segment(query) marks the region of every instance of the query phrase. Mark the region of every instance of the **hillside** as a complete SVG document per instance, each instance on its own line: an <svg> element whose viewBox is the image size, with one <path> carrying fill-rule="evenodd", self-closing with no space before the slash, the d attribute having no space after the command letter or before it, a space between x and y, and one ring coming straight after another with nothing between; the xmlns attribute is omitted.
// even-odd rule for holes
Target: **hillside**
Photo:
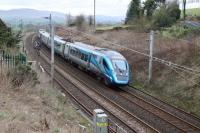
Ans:
<svg viewBox="0 0 200 133"><path fill-rule="evenodd" d="M47 23L48 21L43 18L50 15L48 14L52 14L54 22L61 24L64 24L66 21L66 14L58 12L45 11L32 9L12 9L14 10L10 10L4 11L5 10L0 10L0 16L6 23L15 24L19 23L20 20L23 19L24 23L33 24L43 23ZM100 15L96 17L98 23L113 23L111 24L117 23L121 23L121 22L124 18L120 16L106 16Z"/></svg>

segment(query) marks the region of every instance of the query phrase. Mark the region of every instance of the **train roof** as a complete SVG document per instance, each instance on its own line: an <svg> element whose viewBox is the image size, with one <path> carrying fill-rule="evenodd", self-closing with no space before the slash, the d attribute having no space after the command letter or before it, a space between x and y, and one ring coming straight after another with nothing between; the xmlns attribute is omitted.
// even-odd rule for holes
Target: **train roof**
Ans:
<svg viewBox="0 0 200 133"><path fill-rule="evenodd" d="M43 30L39 30L39 33L47 37L51 36L49 34L49 33Z"/></svg>
<svg viewBox="0 0 200 133"><path fill-rule="evenodd" d="M124 56L123 56L118 52L108 49L103 48L98 50L96 50L110 58L115 59L125 59Z"/></svg>
<svg viewBox="0 0 200 133"><path fill-rule="evenodd" d="M56 35L54 37L54 41L65 44L66 43L63 39L63 38ZM50 34L44 30L42 29L38 31L41 32L39 33L47 37L50 37Z"/></svg>
<svg viewBox="0 0 200 133"><path fill-rule="evenodd" d="M94 54L102 56L107 56L108 58L119 59L125 59L124 56L123 56L119 53L115 51L109 49L103 48L98 47L90 45L80 42L73 42L75 43L70 43L70 45L76 48L81 49ZM60 42L64 44L67 43L67 42L63 40L63 38L58 36L54 36L54 40L58 42ZM40 33L48 37L49 35L50 37L49 33L44 30L39 30Z"/></svg>
<svg viewBox="0 0 200 133"><path fill-rule="evenodd" d="M91 53L103 56L103 55L108 57L109 58L121 59L125 59L121 54L115 51L109 49L96 47L97 46L93 46L79 42L75 42L74 44L73 42L73 46L77 48L82 49L86 51L91 52Z"/></svg>
<svg viewBox="0 0 200 133"><path fill-rule="evenodd" d="M64 41L62 37L56 36L54 36L54 40L61 43L65 44L67 42L65 41Z"/></svg>

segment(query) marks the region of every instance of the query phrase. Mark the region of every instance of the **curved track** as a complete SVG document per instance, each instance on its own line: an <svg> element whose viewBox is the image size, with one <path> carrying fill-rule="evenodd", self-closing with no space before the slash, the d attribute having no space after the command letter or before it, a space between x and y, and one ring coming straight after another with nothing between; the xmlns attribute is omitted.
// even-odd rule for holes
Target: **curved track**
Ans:
<svg viewBox="0 0 200 133"><path fill-rule="evenodd" d="M119 118L122 123L126 124L129 129L135 129L131 132L139 132L143 131L152 132L170 132L168 133L177 132L186 132L190 133L192 132L196 133L200 132L200 121L198 117L195 117L179 109L169 105L160 100L153 97L140 91L131 89L130 87L120 88L109 88L105 86L99 81L93 78L93 76L89 75L82 71L81 71L68 63L63 59L59 56L55 56L55 63L59 68L59 72L56 73L67 73L69 77L73 77L78 83L74 83L75 86L80 89L81 87L85 89L84 91L85 95L88 90L91 94L87 93L87 96L93 99L97 103L108 103L99 105L112 114ZM50 56L49 48L43 47L41 52L46 56L46 62ZM66 77L66 74L60 74L64 77ZM123 112L121 114L116 112Z"/></svg>

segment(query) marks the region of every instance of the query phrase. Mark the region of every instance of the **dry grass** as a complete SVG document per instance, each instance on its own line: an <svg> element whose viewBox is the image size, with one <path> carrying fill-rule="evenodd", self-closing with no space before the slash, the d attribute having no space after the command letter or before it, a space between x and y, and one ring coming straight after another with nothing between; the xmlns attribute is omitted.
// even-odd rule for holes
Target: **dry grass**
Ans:
<svg viewBox="0 0 200 133"><path fill-rule="evenodd" d="M91 132L91 128L87 120L80 115L76 111L67 98L60 92L56 89L52 89L49 85L49 80L48 76L44 73L40 74L39 78L41 83L34 87L32 87L31 83L27 83L17 88L13 88L10 82L10 79L7 75L5 70L0 76L0 127L1 133L36 133L34 132L41 133L74 133L87 132ZM79 125L80 124L85 126L88 128L83 130Z"/></svg>

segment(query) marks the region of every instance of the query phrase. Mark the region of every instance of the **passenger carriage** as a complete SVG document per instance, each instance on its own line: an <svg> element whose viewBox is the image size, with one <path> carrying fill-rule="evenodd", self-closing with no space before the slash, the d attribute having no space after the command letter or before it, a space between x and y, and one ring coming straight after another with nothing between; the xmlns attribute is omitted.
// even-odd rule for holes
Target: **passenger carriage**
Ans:
<svg viewBox="0 0 200 133"><path fill-rule="evenodd" d="M129 67L128 63L124 57L119 53L115 51L107 49L96 47L79 42L75 42L73 43L64 41L61 37L55 36L54 38L54 42L55 46L54 48L56 53L60 55L66 59L69 60L74 63L88 71L95 73L97 76L103 79L105 84L108 85L127 85L129 82L129 77L130 79L129 72ZM46 32L41 30L39 33L39 36L42 42L48 47L50 47L50 38L49 33Z"/></svg>

